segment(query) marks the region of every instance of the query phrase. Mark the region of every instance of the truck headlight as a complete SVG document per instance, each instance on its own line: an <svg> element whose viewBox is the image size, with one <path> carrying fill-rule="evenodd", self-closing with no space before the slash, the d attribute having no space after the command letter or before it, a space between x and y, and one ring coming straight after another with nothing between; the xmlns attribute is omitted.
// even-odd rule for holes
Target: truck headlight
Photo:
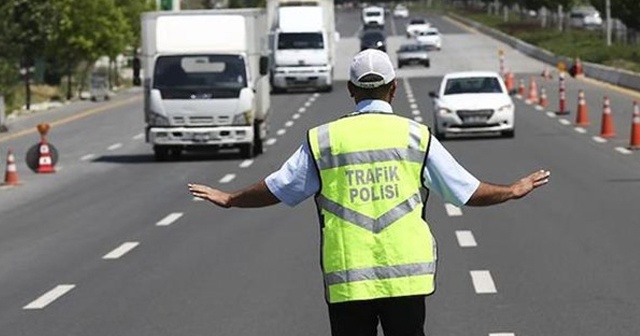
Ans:
<svg viewBox="0 0 640 336"><path fill-rule="evenodd" d="M512 104L509 104L502 106L498 108L498 112L500 113L505 112L509 112L513 110L514 106Z"/></svg>
<svg viewBox="0 0 640 336"><path fill-rule="evenodd" d="M253 123L254 118L254 114L253 110L247 110L247 111L240 113L236 115L235 116L233 120L233 125L252 125Z"/></svg>
<svg viewBox="0 0 640 336"><path fill-rule="evenodd" d="M156 126L161 127L170 126L170 123L168 118L164 116L154 112L150 112L149 119L149 125L152 126Z"/></svg>

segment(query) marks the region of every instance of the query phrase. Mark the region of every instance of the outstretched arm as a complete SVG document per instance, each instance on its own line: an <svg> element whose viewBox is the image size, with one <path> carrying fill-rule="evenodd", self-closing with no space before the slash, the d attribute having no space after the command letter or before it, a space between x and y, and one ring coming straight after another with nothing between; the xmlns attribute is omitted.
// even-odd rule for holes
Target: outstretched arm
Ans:
<svg viewBox="0 0 640 336"><path fill-rule="evenodd" d="M525 177L510 185L498 185L482 182L480 184L465 205L472 206L487 206L502 203L509 200L522 198L531 192L535 189L548 183L550 174L550 171L543 170L539 170Z"/></svg>
<svg viewBox="0 0 640 336"><path fill-rule="evenodd" d="M235 207L246 208L251 208L264 207L276 204L281 201L273 195L263 180L252 185L246 188L233 193L229 193L218 190L205 185L195 184L188 184L188 187L193 196L198 197L225 208Z"/></svg>

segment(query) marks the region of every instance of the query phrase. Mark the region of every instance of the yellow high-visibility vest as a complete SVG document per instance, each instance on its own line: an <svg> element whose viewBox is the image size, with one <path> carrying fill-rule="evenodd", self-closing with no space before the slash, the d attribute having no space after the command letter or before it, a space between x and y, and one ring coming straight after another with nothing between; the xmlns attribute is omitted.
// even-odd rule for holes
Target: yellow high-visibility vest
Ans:
<svg viewBox="0 0 640 336"><path fill-rule="evenodd" d="M429 294L434 291L434 278L436 266L436 245L427 223L423 218L422 175L429 146L430 134L428 127L408 119L389 113L365 113L346 117L309 130L308 139L320 178L320 190L315 199L322 227L322 264L327 302L332 303L359 300Z"/></svg>

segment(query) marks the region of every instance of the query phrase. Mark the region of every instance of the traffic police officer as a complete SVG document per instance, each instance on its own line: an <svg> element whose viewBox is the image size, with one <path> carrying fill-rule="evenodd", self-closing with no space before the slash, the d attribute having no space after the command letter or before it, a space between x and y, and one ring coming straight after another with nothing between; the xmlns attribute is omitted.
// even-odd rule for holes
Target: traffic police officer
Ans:
<svg viewBox="0 0 640 336"><path fill-rule="evenodd" d="M390 105L396 90L395 70L386 53L368 48L352 58L348 91L356 104L355 112L308 131L307 140L285 163L282 168L256 184L231 194L199 184L188 184L192 194L223 207L261 207L283 202L292 207L314 194L322 229L322 265L332 336L375 336L379 322L386 336L424 336L425 297L434 291L436 264L436 244L428 226L423 217L426 189L435 191L448 202L458 205L485 206L523 197L536 188L548 183L549 171L540 170L510 185L497 185L479 181L463 168L430 133L429 128L412 120L394 114Z"/></svg>

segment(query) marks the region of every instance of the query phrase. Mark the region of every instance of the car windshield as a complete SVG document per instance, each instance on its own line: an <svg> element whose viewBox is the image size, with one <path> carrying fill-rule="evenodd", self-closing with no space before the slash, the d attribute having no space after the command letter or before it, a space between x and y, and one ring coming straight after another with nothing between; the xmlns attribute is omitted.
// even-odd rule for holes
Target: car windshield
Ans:
<svg viewBox="0 0 640 336"><path fill-rule="evenodd" d="M428 36L436 36L440 34L436 31L429 31L425 34Z"/></svg>
<svg viewBox="0 0 640 336"><path fill-rule="evenodd" d="M367 17L376 17L381 16L381 13L377 11L373 11L369 12L366 12L365 15Z"/></svg>
<svg viewBox="0 0 640 336"><path fill-rule="evenodd" d="M244 58L239 55L182 55L178 56L162 56L157 59L154 71L154 80L153 87L159 89L184 89L205 88L239 89L247 86L246 72Z"/></svg>
<svg viewBox="0 0 640 336"><path fill-rule="evenodd" d="M324 44L323 37L321 33L280 33L278 36L278 50L289 49L324 49Z"/></svg>
<svg viewBox="0 0 640 336"><path fill-rule="evenodd" d="M452 78L447 80L445 88L444 95L464 94L473 93L502 93L503 91L497 77L468 77L466 78Z"/></svg>
<svg viewBox="0 0 640 336"><path fill-rule="evenodd" d="M415 44L413 45L403 45L400 47L400 51L403 52L411 52L422 51L426 51L428 50L428 46L419 44Z"/></svg>
<svg viewBox="0 0 640 336"><path fill-rule="evenodd" d="M413 19L408 23L411 24L426 24L426 21L423 19Z"/></svg>

